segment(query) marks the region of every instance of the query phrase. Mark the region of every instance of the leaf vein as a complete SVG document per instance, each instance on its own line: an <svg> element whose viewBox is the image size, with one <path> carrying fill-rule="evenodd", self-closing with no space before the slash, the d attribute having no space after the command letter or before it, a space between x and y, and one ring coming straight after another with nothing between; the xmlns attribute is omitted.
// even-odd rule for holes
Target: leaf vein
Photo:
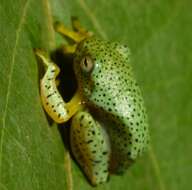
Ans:
<svg viewBox="0 0 192 190"><path fill-rule="evenodd" d="M71 163L71 159L69 151L67 151L65 155L65 162L66 164L65 169L67 173L67 189L69 190L73 190L73 181L72 174Z"/></svg>
<svg viewBox="0 0 192 190"><path fill-rule="evenodd" d="M162 178L161 172L159 166L158 161L156 157L153 149L151 145L149 148L149 154L150 158L152 161L152 165L154 169L155 173L156 176L159 182L159 186L160 190L164 190L166 189L163 181Z"/></svg>
<svg viewBox="0 0 192 190"><path fill-rule="evenodd" d="M48 33L47 32L48 37L48 45L50 49L51 49L55 48L55 35L53 27L53 23L52 12L50 4L48 0L43 0L42 3L43 1L43 5L45 16L47 20L47 25L48 29L47 27Z"/></svg>
<svg viewBox="0 0 192 190"><path fill-rule="evenodd" d="M4 184L0 183L0 188L1 186L2 190L8 190L8 189Z"/></svg>
<svg viewBox="0 0 192 190"><path fill-rule="evenodd" d="M10 95L10 93L12 82L13 68L14 70L15 60L17 51L18 41L19 43L20 34L22 30L22 26L24 25L27 12L28 7L30 2L30 0L26 0L26 4L25 2L24 7L21 15L22 15L18 25L18 27L16 31L16 35L15 42L13 49L12 58L11 56L10 70L8 78L8 82L6 95L5 100L5 106L3 115L2 120L2 126L0 140L0 178L1 176L2 155L3 147L4 136L4 132L6 124L6 120L8 108L9 99Z"/></svg>
<svg viewBox="0 0 192 190"><path fill-rule="evenodd" d="M84 0L78 0L78 2L81 7L87 15L91 20L94 26L99 33L103 39L107 39L107 36L105 32L102 28L100 24L95 16L87 5Z"/></svg>

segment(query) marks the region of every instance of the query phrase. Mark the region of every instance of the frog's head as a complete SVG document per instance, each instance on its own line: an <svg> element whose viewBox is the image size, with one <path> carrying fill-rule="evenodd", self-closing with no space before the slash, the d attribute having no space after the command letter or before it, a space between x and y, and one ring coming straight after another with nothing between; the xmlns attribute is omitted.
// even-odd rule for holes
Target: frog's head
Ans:
<svg viewBox="0 0 192 190"><path fill-rule="evenodd" d="M129 57L129 51L127 47L119 44L96 39L92 37L81 42L78 46L75 54L74 61L74 68L79 89L80 94L82 95L83 99L86 103L93 104L91 105L102 107L104 110L108 105L115 104L115 102L112 103L111 100L115 94L122 93L123 87L131 74L129 64L127 64Z"/></svg>

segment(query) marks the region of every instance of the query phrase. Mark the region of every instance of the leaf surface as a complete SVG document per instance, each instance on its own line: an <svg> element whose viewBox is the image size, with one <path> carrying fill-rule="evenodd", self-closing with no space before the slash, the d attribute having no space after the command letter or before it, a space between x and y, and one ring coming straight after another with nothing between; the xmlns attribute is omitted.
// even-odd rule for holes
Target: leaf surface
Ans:
<svg viewBox="0 0 192 190"><path fill-rule="evenodd" d="M84 0L67 1L57 0L52 1L44 0L40 1L30 0L6 1L2 0L0 4L0 20L1 24L0 31L0 82L1 86L0 97L0 190L12 190L27 189L31 190L44 189L71 190L92 189L79 168L70 156L64 145L57 125L49 123L41 105L39 94L39 76L38 64L34 55L33 49L39 47L51 50L65 42L53 30L52 25L53 21L58 20L63 22L70 28L70 16L77 16L85 27L95 33L98 37L112 41L119 41L129 46L132 51L132 63L135 75L142 89L148 112L151 135L151 143L150 150L141 158L123 176L111 176L109 182L93 189L106 190L110 189L117 190L131 189L136 190L179 190L192 189L191 177L192 171L192 146L191 142L192 106L192 87L192 56L191 51L192 47L191 24L192 16L191 7L192 3L188 0L174 0L150 1L138 0L134 1L128 0L111 1L103 0L94 1Z"/></svg>

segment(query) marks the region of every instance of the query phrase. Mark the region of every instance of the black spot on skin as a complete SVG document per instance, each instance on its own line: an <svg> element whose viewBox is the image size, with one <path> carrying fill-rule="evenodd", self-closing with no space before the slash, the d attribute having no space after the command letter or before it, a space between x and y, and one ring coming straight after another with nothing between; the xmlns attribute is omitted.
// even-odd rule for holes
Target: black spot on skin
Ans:
<svg viewBox="0 0 192 190"><path fill-rule="evenodd" d="M49 89L52 87L50 86L45 85L46 88Z"/></svg>
<svg viewBox="0 0 192 190"><path fill-rule="evenodd" d="M94 140L90 140L85 143L89 144L93 142L93 141Z"/></svg>
<svg viewBox="0 0 192 190"><path fill-rule="evenodd" d="M61 114L59 112L58 116L60 119Z"/></svg>
<svg viewBox="0 0 192 190"><path fill-rule="evenodd" d="M59 105L63 104L63 102L59 102L56 106L58 107Z"/></svg>
<svg viewBox="0 0 192 190"><path fill-rule="evenodd" d="M94 163L101 163L103 161L99 160L93 160Z"/></svg>
<svg viewBox="0 0 192 190"><path fill-rule="evenodd" d="M46 97L48 98L55 94L56 93L51 93L53 94L50 94Z"/></svg>
<svg viewBox="0 0 192 190"><path fill-rule="evenodd" d="M84 119L84 115L83 115L80 117L80 121L82 121Z"/></svg>
<svg viewBox="0 0 192 190"><path fill-rule="evenodd" d="M109 152L106 151L101 154L105 155Z"/></svg>

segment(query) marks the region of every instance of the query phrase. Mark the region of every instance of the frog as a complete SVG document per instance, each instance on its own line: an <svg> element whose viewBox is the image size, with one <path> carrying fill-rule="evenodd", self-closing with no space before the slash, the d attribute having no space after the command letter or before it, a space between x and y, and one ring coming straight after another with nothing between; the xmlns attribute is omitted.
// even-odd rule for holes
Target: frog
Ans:
<svg viewBox="0 0 192 190"><path fill-rule="evenodd" d="M110 176L114 174L122 174L147 150L150 138L147 115L141 90L135 78L130 61L131 53L127 45L123 45L118 42L112 42L101 39L97 37L91 32L82 27L77 17L72 17L72 24L73 30L68 29L62 22L55 22L54 27L55 31L73 42L62 47L63 53L73 55L73 68L77 82L77 88L76 92L69 102L65 102L57 88L57 77L60 71L59 67L56 65L42 49L37 49L36 54L39 60L45 65L46 71L40 82L40 92L43 107L48 115L57 123L64 123L70 120L70 146L74 157L88 179L93 186L107 182Z"/></svg>

